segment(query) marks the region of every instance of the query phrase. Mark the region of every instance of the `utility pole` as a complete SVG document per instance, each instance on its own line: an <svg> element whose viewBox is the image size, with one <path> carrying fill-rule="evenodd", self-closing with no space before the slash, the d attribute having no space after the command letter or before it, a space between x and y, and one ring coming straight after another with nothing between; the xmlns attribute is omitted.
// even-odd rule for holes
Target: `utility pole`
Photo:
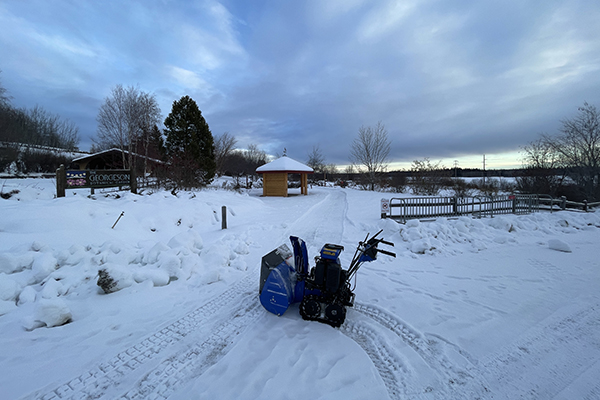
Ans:
<svg viewBox="0 0 600 400"><path fill-rule="evenodd" d="M483 173L482 171L483 177L483 184L485 187L486 181L486 175L485 171L486 163L485 153L483 156Z"/></svg>
<svg viewBox="0 0 600 400"><path fill-rule="evenodd" d="M458 160L454 160L455 177L456 178L457 178L457 174L458 162L459 164Z"/></svg>

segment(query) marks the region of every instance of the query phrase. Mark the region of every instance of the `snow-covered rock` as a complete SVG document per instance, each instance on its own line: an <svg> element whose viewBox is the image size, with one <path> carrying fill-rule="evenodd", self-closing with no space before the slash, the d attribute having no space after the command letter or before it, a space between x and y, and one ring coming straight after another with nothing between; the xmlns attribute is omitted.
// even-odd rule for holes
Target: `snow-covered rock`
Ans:
<svg viewBox="0 0 600 400"><path fill-rule="evenodd" d="M26 286L21 292L18 297L18 305L20 306L24 304L31 303L35 302L37 296L37 292L33 288L32 286Z"/></svg>
<svg viewBox="0 0 600 400"><path fill-rule="evenodd" d="M0 273L0 300L9 301L14 301L17 297L21 290L20 285L10 276L4 273Z"/></svg>
<svg viewBox="0 0 600 400"><path fill-rule="evenodd" d="M42 323L42 326L51 327L64 325L72 320L72 315L70 310L65 301L59 298L55 298L53 299L42 299L36 304L34 321Z"/></svg>
<svg viewBox="0 0 600 400"><path fill-rule="evenodd" d="M17 309L17 306L16 306L14 301L10 301L0 300L0 316L7 314Z"/></svg>
<svg viewBox="0 0 600 400"><path fill-rule="evenodd" d="M147 280L152 281L154 286L164 286L168 284L170 280L170 275L165 270L152 267L145 267L134 272L133 277L135 281L139 283L143 282Z"/></svg>
<svg viewBox="0 0 600 400"><path fill-rule="evenodd" d="M548 242L548 247L553 250L569 253L573 252L572 251L569 245L563 241L562 241L558 239L550 239Z"/></svg>

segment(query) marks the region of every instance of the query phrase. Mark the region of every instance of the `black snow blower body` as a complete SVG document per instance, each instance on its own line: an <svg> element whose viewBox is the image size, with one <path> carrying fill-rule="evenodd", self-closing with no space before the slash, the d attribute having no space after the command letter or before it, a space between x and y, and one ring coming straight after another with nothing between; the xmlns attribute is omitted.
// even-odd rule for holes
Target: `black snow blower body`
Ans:
<svg viewBox="0 0 600 400"><path fill-rule="evenodd" d="M335 327L341 326L345 320L347 307L353 307L355 297L350 282L362 264L376 260L378 252L395 258L395 253L379 249L378 244L393 246L393 243L377 238L380 232L360 242L348 269L343 269L339 257L344 248L334 244L325 244L315 259L315 266L309 270L307 249L304 240L291 235L290 239L293 249L293 254L285 244L274 250L262 258L259 296L261 303L266 310L280 316L294 303L300 303L299 311L303 319L319 321Z"/></svg>

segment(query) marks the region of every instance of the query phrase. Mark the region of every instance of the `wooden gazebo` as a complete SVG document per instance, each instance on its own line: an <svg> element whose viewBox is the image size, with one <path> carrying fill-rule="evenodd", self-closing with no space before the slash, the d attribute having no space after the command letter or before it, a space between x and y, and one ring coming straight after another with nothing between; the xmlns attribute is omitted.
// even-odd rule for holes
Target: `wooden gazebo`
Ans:
<svg viewBox="0 0 600 400"><path fill-rule="evenodd" d="M286 156L283 157L257 168L255 172L262 174L263 178L263 196L275 196L288 197L288 174L300 174L301 180L301 194L308 195L307 174L315 173L313 169L305 165Z"/></svg>

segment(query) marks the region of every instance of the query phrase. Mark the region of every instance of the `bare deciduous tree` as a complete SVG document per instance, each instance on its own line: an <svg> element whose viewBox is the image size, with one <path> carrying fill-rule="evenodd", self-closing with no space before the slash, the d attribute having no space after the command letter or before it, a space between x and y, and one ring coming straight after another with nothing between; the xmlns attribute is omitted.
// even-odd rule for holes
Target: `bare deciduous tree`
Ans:
<svg viewBox="0 0 600 400"><path fill-rule="evenodd" d="M557 195L559 189L564 181L565 175L565 169L560 167L560 159L559 155L552 146L548 144L546 140L539 139L523 147L523 167L520 176L517 177L516 182L518 190L526 193L549 194L553 196Z"/></svg>
<svg viewBox="0 0 600 400"><path fill-rule="evenodd" d="M238 188L242 186L241 178L246 177L246 187L250 187L251 183L253 183L256 176L256 168L266 163L268 158L266 152L262 150L255 144L250 144L246 150L233 150L225 159L223 166L223 171L236 179L236 187Z"/></svg>
<svg viewBox="0 0 600 400"><path fill-rule="evenodd" d="M232 152L235 148L237 141L234 136L230 135L228 132L224 132L223 134L215 139L215 160L217 173L221 176L224 172L223 169L225 160Z"/></svg>
<svg viewBox="0 0 600 400"><path fill-rule="evenodd" d="M262 165L267 163L268 158L265 151L259 149L258 145L254 144L249 144L246 154L249 161L253 164L255 169Z"/></svg>
<svg viewBox="0 0 600 400"><path fill-rule="evenodd" d="M10 96L7 95L7 90L2 85L0 81L0 107L4 107L9 106L10 102ZM1 73L1 69L0 71Z"/></svg>
<svg viewBox="0 0 600 400"><path fill-rule="evenodd" d="M100 150L115 147L122 151L122 161L125 169L134 164L134 153L138 150L135 148L137 143L145 143L144 152L147 152L149 140L148 136L153 126L159 123L161 118L158 104L154 95L141 91L133 86L126 88L119 84L113 88L110 95L101 106L97 118L98 125L97 132L97 137L94 141L96 148ZM125 157L125 150L128 150L128 158Z"/></svg>
<svg viewBox="0 0 600 400"><path fill-rule="evenodd" d="M161 112L157 102L155 96L145 92L141 92L138 98L137 105L134 109L134 113L139 119L139 130L137 134L138 138L142 145L144 157L144 180L148 172L148 159L152 148L157 146L157 140L162 140L162 134L156 125L161 117ZM136 137L132 139L136 142ZM162 149L153 149L159 151ZM136 153L139 150L135 149Z"/></svg>
<svg viewBox="0 0 600 400"><path fill-rule="evenodd" d="M307 165L312 168L316 172L324 172L325 164L325 159L318 145L313 147L312 151L308 155Z"/></svg>
<svg viewBox="0 0 600 400"><path fill-rule="evenodd" d="M331 163L324 166L323 170L326 174L333 175L338 173L338 167L333 163Z"/></svg>
<svg viewBox="0 0 600 400"><path fill-rule="evenodd" d="M411 175L410 186L414 194L421 195L429 195L427 196L437 195L442 188L445 174L444 171L444 167L440 161L434 164L432 164L428 157L421 160L414 160L411 167Z"/></svg>
<svg viewBox="0 0 600 400"><path fill-rule="evenodd" d="M351 144L350 160L360 173L367 173L367 179L371 190L375 190L375 186L377 175L387 169L389 152L392 144L388 138L386 127L379 121L375 127L370 127L361 126L358 136Z"/></svg>
<svg viewBox="0 0 600 400"><path fill-rule="evenodd" d="M127 96L125 88L121 85L118 85L111 90L111 95L107 97L101 106L97 118L98 125L97 132L97 138L93 140L96 149L103 150L114 147L125 150L127 146L126 129L126 116L125 105ZM123 156L123 163L125 163L124 154Z"/></svg>
<svg viewBox="0 0 600 400"><path fill-rule="evenodd" d="M578 108L579 113L573 118L563 120L559 135L553 136L543 135L542 140L545 146L549 147L557 154L560 165L568 169L571 176L582 190L585 197L589 200L600 198L600 115L596 107L585 102L583 106Z"/></svg>
<svg viewBox="0 0 600 400"><path fill-rule="evenodd" d="M36 144L72 150L76 148L79 141L78 127L70 121L61 119L60 116L51 114L40 107L36 106L27 113L37 133L38 143L32 143Z"/></svg>

